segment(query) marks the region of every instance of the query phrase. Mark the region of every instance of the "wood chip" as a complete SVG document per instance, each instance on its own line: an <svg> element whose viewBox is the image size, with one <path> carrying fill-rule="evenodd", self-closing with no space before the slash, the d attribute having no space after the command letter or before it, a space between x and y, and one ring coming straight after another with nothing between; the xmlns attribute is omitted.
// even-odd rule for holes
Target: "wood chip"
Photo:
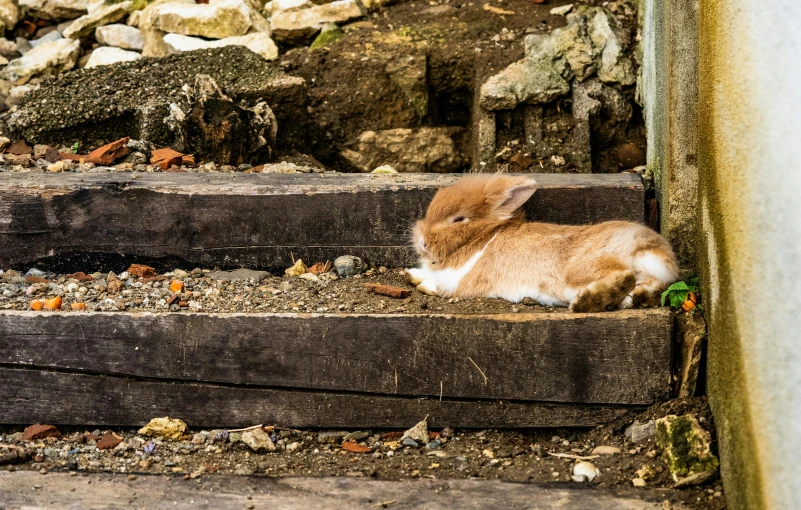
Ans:
<svg viewBox="0 0 801 510"><path fill-rule="evenodd" d="M354 442L342 442L342 448L347 451L355 453L368 453L372 451L369 447L360 445Z"/></svg>
<svg viewBox="0 0 801 510"><path fill-rule="evenodd" d="M516 13L513 11L506 10L496 7L495 7L489 4L485 3L483 6L483 9L490 12L501 15L513 15Z"/></svg>
<svg viewBox="0 0 801 510"><path fill-rule="evenodd" d="M412 292L411 290L393 286L381 284L369 283L365 284L365 288L377 294L399 299L404 299L410 297Z"/></svg>
<svg viewBox="0 0 801 510"><path fill-rule="evenodd" d="M589 460L596 459L600 457L600 455L595 455L583 456L571 454L547 452L551 456L561 458L573 459L578 460Z"/></svg>

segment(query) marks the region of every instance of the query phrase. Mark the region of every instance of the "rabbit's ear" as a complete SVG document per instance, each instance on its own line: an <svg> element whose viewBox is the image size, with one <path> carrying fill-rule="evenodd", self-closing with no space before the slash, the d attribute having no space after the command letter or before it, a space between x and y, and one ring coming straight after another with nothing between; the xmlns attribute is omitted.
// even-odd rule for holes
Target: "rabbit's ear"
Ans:
<svg viewBox="0 0 801 510"><path fill-rule="evenodd" d="M520 179L510 180L509 186L503 192L500 199L495 208L495 214L502 219L508 219L512 217L518 209L522 207L529 199L537 189L537 185L536 181L530 178L522 178Z"/></svg>

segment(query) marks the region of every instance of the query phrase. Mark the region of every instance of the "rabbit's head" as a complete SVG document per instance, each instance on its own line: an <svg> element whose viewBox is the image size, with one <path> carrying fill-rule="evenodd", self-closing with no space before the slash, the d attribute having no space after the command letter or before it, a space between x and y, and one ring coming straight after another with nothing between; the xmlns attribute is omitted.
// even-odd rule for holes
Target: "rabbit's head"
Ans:
<svg viewBox="0 0 801 510"><path fill-rule="evenodd" d="M447 264L448 257L465 246L476 245L474 251L480 250L491 236L501 228L510 224L524 221L524 215L521 207L535 192L537 185L533 179L522 176L513 176L502 174L468 175L452 186L438 190L432 201L423 220L418 221L414 229L412 242L423 263L441 267Z"/></svg>

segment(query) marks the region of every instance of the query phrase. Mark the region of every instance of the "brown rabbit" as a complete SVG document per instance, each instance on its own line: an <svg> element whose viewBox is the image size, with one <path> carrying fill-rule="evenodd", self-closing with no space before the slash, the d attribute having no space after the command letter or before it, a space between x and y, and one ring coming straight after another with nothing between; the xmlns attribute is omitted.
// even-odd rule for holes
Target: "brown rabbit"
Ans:
<svg viewBox="0 0 801 510"><path fill-rule="evenodd" d="M646 226L631 222L613 221L587 226L574 226L526 222L521 207L537 189L536 181L527 177L496 174L468 176L451 186L438 191L428 208L425 219L418 222L413 232L413 243L421 259L421 267L407 270L410 279L422 293L446 297L493 297L518 302L527 296L546 306L569 306L573 312L595 312L610 309L657 305L662 290L677 279L679 271L676 258L668 242Z"/></svg>

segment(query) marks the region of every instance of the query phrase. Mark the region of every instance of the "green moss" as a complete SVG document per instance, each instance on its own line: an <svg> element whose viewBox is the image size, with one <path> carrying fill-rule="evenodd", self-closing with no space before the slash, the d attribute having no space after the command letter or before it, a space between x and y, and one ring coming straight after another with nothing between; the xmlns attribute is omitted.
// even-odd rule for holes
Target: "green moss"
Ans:
<svg viewBox="0 0 801 510"><path fill-rule="evenodd" d="M324 26L320 34L314 40L310 47L310 51L329 46L339 40L343 35L342 29L334 23L331 23Z"/></svg>
<svg viewBox="0 0 801 510"><path fill-rule="evenodd" d="M711 438L708 432L704 430L693 416L686 415L680 417L671 415L656 421L657 443L662 450L662 458L667 464L672 473L683 476L704 472L715 472L719 466L719 462L716 456L711 453Z"/></svg>

